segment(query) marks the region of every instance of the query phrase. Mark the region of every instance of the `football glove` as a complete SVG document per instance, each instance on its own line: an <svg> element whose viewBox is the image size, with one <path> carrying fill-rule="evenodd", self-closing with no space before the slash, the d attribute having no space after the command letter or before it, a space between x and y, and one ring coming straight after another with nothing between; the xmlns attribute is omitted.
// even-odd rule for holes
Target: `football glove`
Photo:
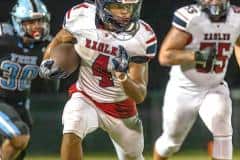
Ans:
<svg viewBox="0 0 240 160"><path fill-rule="evenodd" d="M52 59L46 59L44 60L43 60L40 66L39 76L42 78L49 79L62 79L67 78L70 74L66 72L61 69L56 65L54 64L54 60Z"/></svg>
<svg viewBox="0 0 240 160"><path fill-rule="evenodd" d="M127 52L124 47L120 45L119 48L119 52L117 56L112 59L112 70L116 71L117 72L122 72L126 73L128 69L129 60L129 56L128 56Z"/></svg>
<svg viewBox="0 0 240 160"><path fill-rule="evenodd" d="M198 51L195 52L195 60L196 66L204 66L202 67L206 69L206 71L210 72L212 70L215 60L217 54L216 49L217 48L211 47L207 47L202 50Z"/></svg>

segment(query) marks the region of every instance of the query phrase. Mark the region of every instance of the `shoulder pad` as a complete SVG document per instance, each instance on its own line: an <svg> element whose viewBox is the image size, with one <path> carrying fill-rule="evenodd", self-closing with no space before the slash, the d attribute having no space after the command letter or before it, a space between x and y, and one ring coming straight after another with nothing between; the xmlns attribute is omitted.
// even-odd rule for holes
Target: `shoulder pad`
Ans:
<svg viewBox="0 0 240 160"><path fill-rule="evenodd" d="M231 10L232 10L234 14L239 14L240 16L240 7L235 5L231 5Z"/></svg>
<svg viewBox="0 0 240 160"><path fill-rule="evenodd" d="M138 32L136 37L134 38L137 38L140 46L135 48L138 51L134 52L137 54L132 55L132 56L131 60L137 63L142 63L146 62L151 59L156 55L157 49L157 38L151 26L147 23L142 20L139 21L140 25L140 28Z"/></svg>
<svg viewBox="0 0 240 160"><path fill-rule="evenodd" d="M231 5L231 6L228 13L227 20L230 24L231 23L232 26L237 28L240 29L240 21L235 20L237 19L240 19L240 7L233 5ZM239 35L239 31L238 33L235 33Z"/></svg>
<svg viewBox="0 0 240 160"><path fill-rule="evenodd" d="M143 27L144 32L140 34L142 34L144 39L143 38L144 42L143 43L145 44L146 52L147 57L154 57L157 51L157 39L156 35L151 26L147 23L141 20L140 22Z"/></svg>
<svg viewBox="0 0 240 160"><path fill-rule="evenodd" d="M186 31L189 25L193 18L197 17L196 16L200 15L201 12L200 11L199 7L196 5L187 5L189 6L185 6L175 11L174 14L173 18L172 25L182 30Z"/></svg>
<svg viewBox="0 0 240 160"><path fill-rule="evenodd" d="M8 23L0 23L0 36L8 35L13 36L14 35L14 31L12 25L11 25Z"/></svg>
<svg viewBox="0 0 240 160"><path fill-rule="evenodd" d="M76 5L67 11L64 18L63 27L66 28L73 23L81 16L85 16L90 13L87 12L89 11L87 10L93 6L94 5L84 2L86 3L81 3L77 5Z"/></svg>

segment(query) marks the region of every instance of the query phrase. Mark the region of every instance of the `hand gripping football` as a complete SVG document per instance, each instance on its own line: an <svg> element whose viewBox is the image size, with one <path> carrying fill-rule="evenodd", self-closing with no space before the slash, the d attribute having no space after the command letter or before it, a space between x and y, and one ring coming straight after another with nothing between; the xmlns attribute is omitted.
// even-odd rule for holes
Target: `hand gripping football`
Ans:
<svg viewBox="0 0 240 160"><path fill-rule="evenodd" d="M76 51L75 52L74 46L73 44L68 43L64 43L60 44L52 49L50 58L54 60L55 65L59 67L62 70L68 73L71 73L75 71L79 65L80 63L80 58Z"/></svg>

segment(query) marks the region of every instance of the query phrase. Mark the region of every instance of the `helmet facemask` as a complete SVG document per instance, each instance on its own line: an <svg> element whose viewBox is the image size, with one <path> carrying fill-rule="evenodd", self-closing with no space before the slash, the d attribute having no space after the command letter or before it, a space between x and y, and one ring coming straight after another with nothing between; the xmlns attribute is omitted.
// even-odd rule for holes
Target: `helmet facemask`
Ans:
<svg viewBox="0 0 240 160"><path fill-rule="evenodd" d="M33 39L35 41L39 41L43 39L45 37L49 35L49 31L50 25L49 27L49 22L46 17L42 17L40 18L33 19L27 20L23 20L22 23L22 28L25 34L23 35L26 36L28 38Z"/></svg>
<svg viewBox="0 0 240 160"><path fill-rule="evenodd" d="M131 2L120 0L96 0L97 8L97 14L101 21L106 25L109 30L116 32L134 32L138 27L138 23L137 23L140 17L141 3L141 1L137 0L128 0Z"/></svg>
<svg viewBox="0 0 240 160"><path fill-rule="evenodd" d="M40 0L18 0L16 4L12 9L11 14L11 18L14 29L18 36L31 42L40 41L45 40L49 38L50 26L50 15L46 7L42 1Z"/></svg>
<svg viewBox="0 0 240 160"><path fill-rule="evenodd" d="M215 4L211 4L211 2L206 2L206 0L198 0L198 2L200 5L203 11L204 11L208 14L209 18L213 21L222 21L220 20L225 19L226 16L230 6L230 1L228 0L221 0L221 3Z"/></svg>

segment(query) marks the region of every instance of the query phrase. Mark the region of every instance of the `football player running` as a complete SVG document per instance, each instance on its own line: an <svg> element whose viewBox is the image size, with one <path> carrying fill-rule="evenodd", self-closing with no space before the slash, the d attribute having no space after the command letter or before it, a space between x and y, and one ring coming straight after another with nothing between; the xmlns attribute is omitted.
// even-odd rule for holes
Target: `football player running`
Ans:
<svg viewBox="0 0 240 160"><path fill-rule="evenodd" d="M30 137L30 129L32 125L32 121L29 109L30 100L29 99L31 84L32 80L38 76L39 68L42 56L42 51L49 41L49 26L50 16L44 4L39 0L18 0L11 11L11 23L0 23L0 47L1 51L0 66L0 100L1 98L0 107L0 133L4 138L3 144L1 145L0 160L11 160L16 158L20 160L24 158L25 152L21 152L27 147Z"/></svg>
<svg viewBox="0 0 240 160"><path fill-rule="evenodd" d="M240 22L234 20L240 18L240 8L230 5L230 0L198 0L196 4L186 6L177 10L174 15L172 26L163 43L160 49L159 59L160 65L172 66L170 74L170 79L167 86L164 99L163 112L163 134L156 140L154 152L154 160L165 160L179 150L186 136L199 115L207 127L211 131L214 140L213 145L213 152L212 159L219 160L228 160L232 159L232 127L231 123L232 103L229 94L229 89L227 84L224 79L228 63L234 49L238 64L240 64L240 41L239 37L240 29Z"/></svg>
<svg viewBox="0 0 240 160"><path fill-rule="evenodd" d="M137 114L136 104L143 102L147 94L148 72L148 62L156 53L157 42L156 37L150 26L146 23L139 19L142 0L96 0L94 4L86 3L82 3L73 7L66 14L64 26L49 45L45 54L45 59L41 65L41 76L47 78L62 78L67 76L71 72L64 70L59 62L51 56L54 52L54 48L62 43L73 43L76 52L70 52L67 54L75 54L81 59L74 66L80 65L79 70L79 78L76 84L72 89L72 96L67 102L65 106L62 118L64 127L61 151L61 160L83 160L82 145L83 139L90 133L100 128L107 132L111 139L116 150L119 160L144 160L142 153L144 145L143 131L141 122Z"/></svg>

